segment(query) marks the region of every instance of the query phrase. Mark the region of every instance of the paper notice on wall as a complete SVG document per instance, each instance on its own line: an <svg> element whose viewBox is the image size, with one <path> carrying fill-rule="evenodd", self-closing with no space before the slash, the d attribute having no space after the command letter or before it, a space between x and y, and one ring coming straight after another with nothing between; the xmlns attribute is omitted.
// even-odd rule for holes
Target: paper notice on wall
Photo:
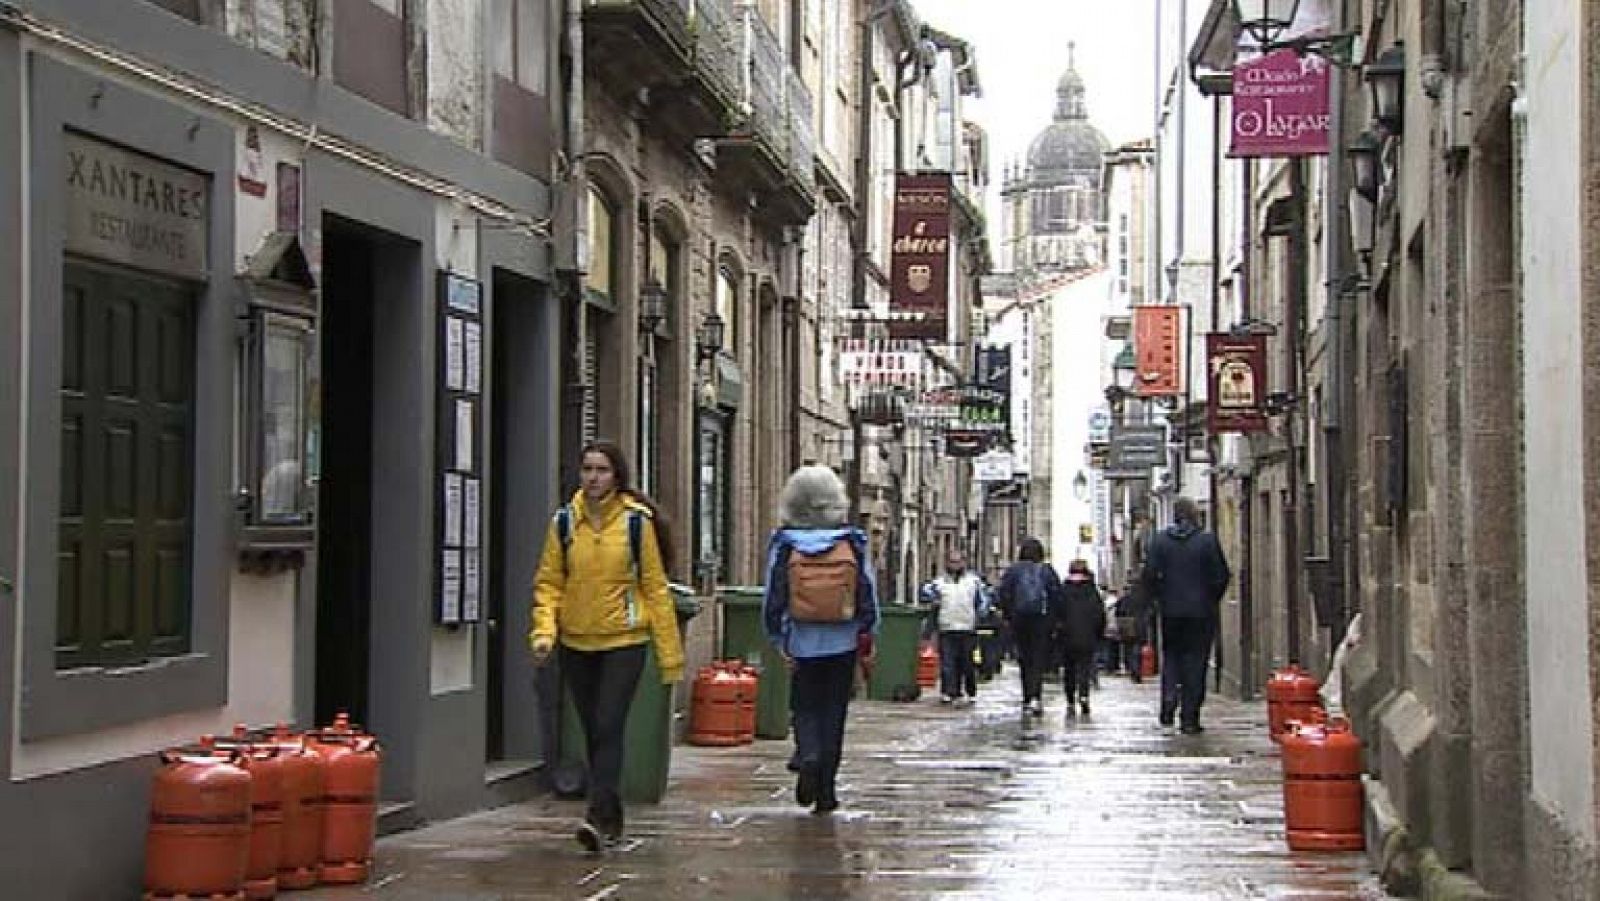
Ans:
<svg viewBox="0 0 1600 901"><path fill-rule="evenodd" d="M473 405L471 401L458 399L455 403L455 469L465 472L474 472L474 426Z"/></svg>
<svg viewBox="0 0 1600 901"><path fill-rule="evenodd" d="M443 477L443 544L450 547L458 547L462 545L463 505L463 478L460 474L446 472Z"/></svg>
<svg viewBox="0 0 1600 901"><path fill-rule="evenodd" d="M473 322L467 322L464 327L465 361L464 386L462 390L474 395L481 394L482 362L482 330L480 324Z"/></svg>
<svg viewBox="0 0 1600 901"><path fill-rule="evenodd" d="M462 579L461 551L453 549L444 549L441 558L441 583L440 622L452 623L461 621Z"/></svg>
<svg viewBox="0 0 1600 901"><path fill-rule="evenodd" d="M468 477L463 479L463 547L475 549L479 547L480 525L480 480Z"/></svg>
<svg viewBox="0 0 1600 901"><path fill-rule="evenodd" d="M463 621L474 622L480 619L481 603L481 577L478 551L463 551L462 572L462 600L461 617Z"/></svg>
<svg viewBox="0 0 1600 901"><path fill-rule="evenodd" d="M454 317L446 317L446 386L449 390L458 391L464 390L466 379L465 373L466 357L464 350L464 321Z"/></svg>

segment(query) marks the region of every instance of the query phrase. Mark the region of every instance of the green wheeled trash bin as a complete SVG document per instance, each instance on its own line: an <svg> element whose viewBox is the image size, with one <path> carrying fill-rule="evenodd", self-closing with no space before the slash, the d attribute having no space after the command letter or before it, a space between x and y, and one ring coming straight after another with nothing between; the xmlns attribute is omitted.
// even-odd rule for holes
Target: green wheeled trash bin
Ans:
<svg viewBox="0 0 1600 901"><path fill-rule="evenodd" d="M653 641L646 644L646 659L629 711L625 729L624 763L620 791L625 803L658 803L664 795L669 773L673 730L673 687L662 684ZM555 774L555 788L565 794L582 794L586 780L585 742L581 722L563 681L561 690L560 759ZM681 638L687 622L699 612L699 603L689 588L674 584L671 588Z"/></svg>
<svg viewBox="0 0 1600 901"><path fill-rule="evenodd" d="M876 642L876 662L868 686L868 697L875 700L903 701L916 699L921 694L916 679L917 661L924 610L914 606L883 604L880 608L880 627Z"/></svg>
<svg viewBox="0 0 1600 901"><path fill-rule="evenodd" d="M721 659L738 659L758 670L758 688L755 733L761 739L783 739L788 736L790 723L790 678L788 669L780 653L767 639L762 618L765 590L760 586L729 586L718 589L718 598L723 610L723 639L721 651Z"/></svg>

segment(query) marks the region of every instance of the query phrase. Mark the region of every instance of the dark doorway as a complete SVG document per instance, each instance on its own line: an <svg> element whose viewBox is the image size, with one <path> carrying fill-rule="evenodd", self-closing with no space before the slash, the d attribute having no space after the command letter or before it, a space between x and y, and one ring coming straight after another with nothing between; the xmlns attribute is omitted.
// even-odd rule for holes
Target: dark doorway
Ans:
<svg viewBox="0 0 1600 901"><path fill-rule="evenodd" d="M532 669L525 649L530 621L531 588L549 514L551 481L557 469L551 366L547 346L550 335L543 285L497 269L492 282L494 313L491 354L492 419L490 457L487 689L486 757L488 761L532 761L540 756L538 736L552 734L553 717L538 700L554 693L535 690L550 674Z"/></svg>
<svg viewBox="0 0 1600 901"><path fill-rule="evenodd" d="M315 723L327 723L339 711L348 711L357 722L368 723L371 640L372 479L373 459L375 265L378 257L372 237L347 224L330 219L325 232L321 348L320 472L318 490L318 540Z"/></svg>

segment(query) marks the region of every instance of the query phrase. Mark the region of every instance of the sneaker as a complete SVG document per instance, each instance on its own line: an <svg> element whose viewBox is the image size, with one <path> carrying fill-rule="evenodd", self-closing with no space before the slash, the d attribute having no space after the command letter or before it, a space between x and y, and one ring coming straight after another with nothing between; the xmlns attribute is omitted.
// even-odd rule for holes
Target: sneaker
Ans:
<svg viewBox="0 0 1600 901"><path fill-rule="evenodd" d="M1080 708L1082 716L1090 716L1090 704L1089 700L1085 698L1080 701Z"/></svg>
<svg viewBox="0 0 1600 901"><path fill-rule="evenodd" d="M1186 723L1180 728L1183 735L1197 735L1202 733L1206 730L1198 723Z"/></svg>
<svg viewBox="0 0 1600 901"><path fill-rule="evenodd" d="M939 702L943 705L951 705L956 701L956 697L949 695L942 695Z"/></svg>
<svg viewBox="0 0 1600 901"><path fill-rule="evenodd" d="M578 827L575 833L575 838L590 856L598 856L602 854L607 843L605 838L600 831L592 824L586 821Z"/></svg>
<svg viewBox="0 0 1600 901"><path fill-rule="evenodd" d="M801 768L796 784L795 795L796 802L801 806L809 807L817 801L818 787L818 777L815 767L807 766Z"/></svg>
<svg viewBox="0 0 1600 901"><path fill-rule="evenodd" d="M1043 714L1043 709L1042 700L1036 699L1029 703L1028 712L1035 717L1041 717Z"/></svg>

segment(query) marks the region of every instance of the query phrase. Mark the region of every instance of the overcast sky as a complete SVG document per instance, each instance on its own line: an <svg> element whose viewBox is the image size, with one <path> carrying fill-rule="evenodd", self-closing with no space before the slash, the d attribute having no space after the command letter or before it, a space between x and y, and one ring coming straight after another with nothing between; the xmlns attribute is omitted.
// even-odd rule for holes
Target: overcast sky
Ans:
<svg viewBox="0 0 1600 901"><path fill-rule="evenodd" d="M1024 158L1031 140L1050 123L1054 109L1056 84L1067 65L1069 43L1075 43L1076 68L1084 79L1090 119L1114 146L1152 136L1154 115L1154 13L1157 0L911 0L922 19L974 45L983 97L969 100L968 118L985 128L993 144L990 207L996 206L1002 165Z"/></svg>

